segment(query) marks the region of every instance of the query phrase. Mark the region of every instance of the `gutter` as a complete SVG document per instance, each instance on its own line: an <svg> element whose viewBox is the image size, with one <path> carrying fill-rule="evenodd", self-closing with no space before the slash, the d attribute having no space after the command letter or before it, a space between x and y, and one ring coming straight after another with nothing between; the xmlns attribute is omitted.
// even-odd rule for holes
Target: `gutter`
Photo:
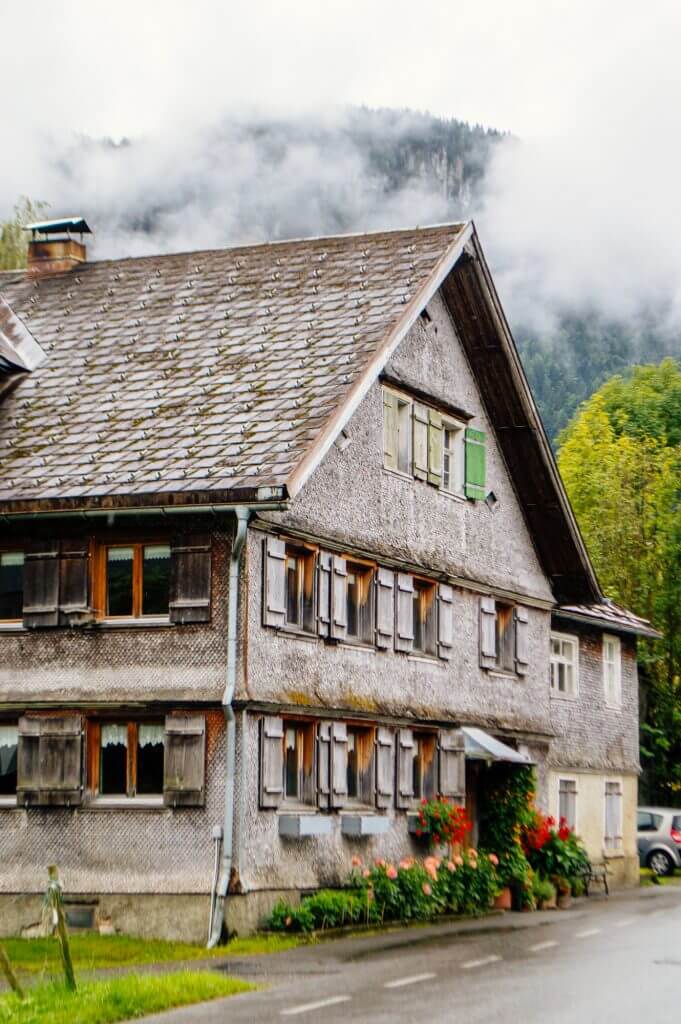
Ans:
<svg viewBox="0 0 681 1024"><path fill-rule="evenodd" d="M230 557L229 574L226 685L223 697L223 705L226 723L226 754L225 809L222 866L222 872L217 892L211 894L208 948L212 948L218 944L222 933L225 903L228 891L233 859L234 796L236 769L236 743L235 714L232 704L236 681L238 626L239 583L241 555L246 539L251 508L242 506L235 509L236 529Z"/></svg>

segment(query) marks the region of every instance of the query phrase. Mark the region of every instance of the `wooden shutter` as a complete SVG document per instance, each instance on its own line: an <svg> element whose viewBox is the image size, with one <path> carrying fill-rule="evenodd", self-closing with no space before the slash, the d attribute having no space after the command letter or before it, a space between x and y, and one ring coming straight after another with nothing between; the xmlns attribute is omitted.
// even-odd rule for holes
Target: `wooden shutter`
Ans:
<svg viewBox="0 0 681 1024"><path fill-rule="evenodd" d="M62 540L61 545L59 568L59 624L75 625L92 619L89 598L89 581L90 577L89 544L86 539Z"/></svg>
<svg viewBox="0 0 681 1024"><path fill-rule="evenodd" d="M284 626L286 617L286 548L284 540L268 535L263 541L263 621L264 625L278 627Z"/></svg>
<svg viewBox="0 0 681 1024"><path fill-rule="evenodd" d="M385 568L379 567L376 573L376 646L383 649L391 648L393 644L394 622L395 618L394 599L394 572Z"/></svg>
<svg viewBox="0 0 681 1024"><path fill-rule="evenodd" d="M376 806L381 809L388 808L392 805L394 777L394 735L392 730L384 727L378 727L376 731Z"/></svg>
<svg viewBox="0 0 681 1024"><path fill-rule="evenodd" d="M346 559L334 554L332 562L331 602L330 633L331 637L338 640L345 639L347 635L347 570Z"/></svg>
<svg viewBox="0 0 681 1024"><path fill-rule="evenodd" d="M398 414L397 395L384 388L383 393L383 428L384 462L386 468L394 470L398 469Z"/></svg>
<svg viewBox="0 0 681 1024"><path fill-rule="evenodd" d="M414 403L413 410L413 471L416 478L424 480L428 479L429 453L429 413L428 408L420 403Z"/></svg>
<svg viewBox="0 0 681 1024"><path fill-rule="evenodd" d="M438 656L445 660L450 660L452 656L453 642L453 587L447 584L440 583L438 587Z"/></svg>
<svg viewBox="0 0 681 1024"><path fill-rule="evenodd" d="M413 647L414 632L413 625L413 600L414 584L413 579L409 574L397 573L396 628L395 649L399 651L410 652Z"/></svg>
<svg viewBox="0 0 681 1024"><path fill-rule="evenodd" d="M18 728L18 761L17 802L22 805L59 806L75 806L82 803L82 724L80 716L66 716L58 718L20 718Z"/></svg>
<svg viewBox="0 0 681 1024"><path fill-rule="evenodd" d="M516 672L520 675L526 674L528 667L529 655L528 636L529 620L527 608L517 607L514 609L515 653L515 666Z"/></svg>
<svg viewBox="0 0 681 1024"><path fill-rule="evenodd" d="M24 571L23 624L25 628L36 628L57 626L59 617L59 546L57 541L38 541L31 544L25 552Z"/></svg>
<svg viewBox="0 0 681 1024"><path fill-rule="evenodd" d="M465 435L465 496L475 500L484 500L486 488L486 455L485 432L472 428L466 428Z"/></svg>
<svg viewBox="0 0 681 1024"><path fill-rule="evenodd" d="M496 607L494 598L484 595L480 600L480 665L484 668L496 668L497 657L496 642Z"/></svg>
<svg viewBox="0 0 681 1024"><path fill-rule="evenodd" d="M329 552L319 551L317 563L318 567L317 586L317 631L319 636L326 637L330 636L331 596L332 557Z"/></svg>
<svg viewBox="0 0 681 1024"><path fill-rule="evenodd" d="M398 731L397 762L397 783L396 806L403 809L409 807L413 799L413 760L414 738L412 729L403 728Z"/></svg>
<svg viewBox="0 0 681 1024"><path fill-rule="evenodd" d="M331 806L338 809L343 806L347 799L347 727L345 723L335 722L331 725Z"/></svg>
<svg viewBox="0 0 681 1024"><path fill-rule="evenodd" d="M282 802L284 793L283 788L284 767L283 754L283 747L284 731L282 718L277 716L263 716L260 722L260 807L265 808L277 808Z"/></svg>
<svg viewBox="0 0 681 1024"><path fill-rule="evenodd" d="M174 714L166 717L165 724L164 787L164 804L171 806L199 806L205 803L205 717L201 715L184 715Z"/></svg>
<svg viewBox="0 0 681 1024"><path fill-rule="evenodd" d="M443 449L443 426L442 415L434 409L429 409L428 436L428 482L439 487L441 483L442 475Z"/></svg>
<svg viewBox="0 0 681 1024"><path fill-rule="evenodd" d="M184 624L210 621L211 614L211 537L207 534L196 534L178 538L171 547L171 574L169 612L171 623Z"/></svg>
<svg viewBox="0 0 681 1024"><path fill-rule="evenodd" d="M464 736L462 730L442 730L439 735L439 791L441 795L455 800L461 804L465 804L465 753Z"/></svg>
<svg viewBox="0 0 681 1024"><path fill-rule="evenodd" d="M320 722L318 726L317 741L317 778L318 806L323 809L329 809L331 805L331 763L330 759L331 735L331 727L329 722Z"/></svg>

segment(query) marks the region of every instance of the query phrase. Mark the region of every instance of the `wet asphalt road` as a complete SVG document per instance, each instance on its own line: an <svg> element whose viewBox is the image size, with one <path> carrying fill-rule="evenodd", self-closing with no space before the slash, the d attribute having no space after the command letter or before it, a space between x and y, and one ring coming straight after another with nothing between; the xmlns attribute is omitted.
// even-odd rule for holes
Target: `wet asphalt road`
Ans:
<svg viewBox="0 0 681 1024"><path fill-rule="evenodd" d="M268 958L265 975L251 979L269 985L266 990L145 1019L150 1024L251 1024L293 1021L310 1022L429 1022L573 1024L678 1024L681 1020L681 887L671 887L585 903L574 911L537 915L509 915L513 930L479 930L460 935L418 936L396 948L386 949L386 941L367 939L335 943Z"/></svg>

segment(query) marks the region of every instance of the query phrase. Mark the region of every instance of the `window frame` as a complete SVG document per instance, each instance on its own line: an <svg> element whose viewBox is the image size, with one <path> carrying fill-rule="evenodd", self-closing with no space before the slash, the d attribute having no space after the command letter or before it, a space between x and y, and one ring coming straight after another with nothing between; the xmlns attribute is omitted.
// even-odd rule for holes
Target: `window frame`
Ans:
<svg viewBox="0 0 681 1024"><path fill-rule="evenodd" d="M574 784L574 822L571 824L565 815L567 822L572 831L577 832L578 828L579 813L578 810L579 785L578 778L574 775L560 775L557 780L557 811L556 818L560 824L561 816L561 788L564 783Z"/></svg>
<svg viewBox="0 0 681 1024"><path fill-rule="evenodd" d="M312 636L317 634L317 599L318 547L300 542L285 540L284 595L285 608L284 617L284 622L281 628L294 633L299 633ZM289 557L294 557L300 561L297 571L297 577L298 594L297 601L300 617L300 622L290 621L288 615L289 610L288 561ZM311 605L309 615L309 623L305 621L304 589L306 571L310 573L311 591Z"/></svg>
<svg viewBox="0 0 681 1024"><path fill-rule="evenodd" d="M412 606L413 610L412 623L412 631L413 635L411 655L416 657L436 659L438 654L438 583L430 578L412 574L413 588ZM430 604L427 609L426 616L422 618L419 629L423 634L424 647L417 647L417 606L423 608L426 594L430 594ZM432 644L430 649L428 643Z"/></svg>
<svg viewBox="0 0 681 1024"><path fill-rule="evenodd" d="M17 794L18 778L15 787L14 793L0 794L0 809L5 808L11 808L17 806ZM19 742L19 737L18 720L9 719L11 720L0 720L0 728L13 728L16 735L16 758L18 766Z"/></svg>
<svg viewBox="0 0 681 1024"><path fill-rule="evenodd" d="M624 796L622 779L605 778L604 783L603 844L604 852L606 856L615 856L623 854L624 842L623 834L624 828L624 819L623 808ZM618 796L618 801L619 835L608 837L607 831L608 813L608 796ZM619 787L616 793L609 794L607 788L612 785ZM608 845L608 838L614 839L614 845Z"/></svg>
<svg viewBox="0 0 681 1024"><path fill-rule="evenodd" d="M373 809L375 805L376 753L376 727L362 723L352 722L346 722L347 748L347 789L346 806L353 808L362 808ZM363 766L358 764L357 775L357 795L353 796L350 793L350 735L359 737L364 748L361 752L364 760Z"/></svg>
<svg viewBox="0 0 681 1024"><path fill-rule="evenodd" d="M414 751L419 750L420 770L420 781L419 792L414 784L414 765L417 759L416 754L412 754L412 806L418 806L422 799L433 799L437 796L438 786L438 762L439 748L438 744L439 736L438 731L413 729ZM421 744L424 740L432 743L432 756L429 767L432 774L432 787L427 790L424 784L425 776L423 761L423 752Z"/></svg>
<svg viewBox="0 0 681 1024"><path fill-rule="evenodd" d="M22 612L18 617L8 618L0 618L0 629L15 629L23 626L23 608L25 553L24 548L6 547L0 548L0 560L7 555L21 555L22 561L22 585L21 592Z"/></svg>
<svg viewBox="0 0 681 1024"><path fill-rule="evenodd" d="M283 810L316 808L318 804L317 783L317 723L311 719L284 717L282 719L282 787L281 806ZM298 750L298 766L297 766L299 790L297 796L288 796L287 791L287 732L293 728L297 734L302 733L303 741ZM309 763L306 768L306 754L309 755Z"/></svg>
<svg viewBox="0 0 681 1024"><path fill-rule="evenodd" d="M168 537L148 537L143 539L134 539L100 540L95 543L93 594L97 620L105 624L122 624L136 622L165 624L170 622L170 583L172 568L172 544ZM162 546L168 548L169 594L168 610L165 614L153 613L144 614L142 610L144 580L143 576L144 548ZM108 577L107 573L108 559L108 550L117 548L133 548L132 585L132 615L112 615L108 613Z"/></svg>
<svg viewBox="0 0 681 1024"><path fill-rule="evenodd" d="M602 666L605 707L614 710L620 710L622 706L622 658L621 641L619 637L605 632L602 636ZM614 669L614 699L610 699L608 676L608 669L611 665ZM605 656L609 644L614 644L615 656L611 661Z"/></svg>
<svg viewBox="0 0 681 1024"><path fill-rule="evenodd" d="M550 630L550 669L549 673L550 697L561 700L576 700L579 696L579 636L575 634L568 634ZM554 667L558 664L568 664L572 670L572 683L570 691L561 692L554 683ZM571 662L566 662L562 656L554 656L551 646L554 641L571 644L573 649L573 658Z"/></svg>
<svg viewBox="0 0 681 1024"><path fill-rule="evenodd" d="M356 558L349 554L343 554L346 564L347 579L346 586L346 612L347 622L345 642L355 645L371 647L375 647L375 628L376 616L375 612L376 594L376 579L377 567L376 563ZM366 607L366 614L368 620L365 624L365 635L360 633L354 635L350 631L350 582L349 578L351 573L357 574L357 570L366 579L366 598L364 605L356 604L358 625L359 624L362 607Z"/></svg>
<svg viewBox="0 0 681 1024"><path fill-rule="evenodd" d="M159 807L164 805L164 783L159 793L149 794L141 794L137 793L138 777L138 732L141 725L161 725L164 733L163 745L164 749L164 776L166 754L165 719L122 716L90 719L86 723L86 750L87 754L86 773L87 790L90 803L102 806L148 806ZM101 730L105 725L126 725L127 734L126 795L102 793L100 789L101 773Z"/></svg>
<svg viewBox="0 0 681 1024"><path fill-rule="evenodd" d="M496 671L508 675L517 675L515 654L516 646L516 634L515 605L495 598L495 630L496 652ZM500 620L508 615L508 622L502 636L500 630ZM503 611L503 617L499 613Z"/></svg>
<svg viewBox="0 0 681 1024"><path fill-rule="evenodd" d="M414 399L395 389L382 384L382 390L394 396L396 401L395 420L395 435L393 439L395 455L395 467L386 464L386 425L385 403L383 403L383 467L386 471L400 476L404 478L413 478L414 455L413 434L413 413ZM407 446L407 469L400 469L400 409L408 410L406 430Z"/></svg>
<svg viewBox="0 0 681 1024"><path fill-rule="evenodd" d="M450 497L465 500L466 471L465 464L465 438L466 424L450 416L442 414L442 458L440 491ZM445 462L448 452L453 454L458 486L455 490L450 486L445 486ZM448 448L446 444L446 434L448 430L456 430L457 436L457 447L453 450Z"/></svg>

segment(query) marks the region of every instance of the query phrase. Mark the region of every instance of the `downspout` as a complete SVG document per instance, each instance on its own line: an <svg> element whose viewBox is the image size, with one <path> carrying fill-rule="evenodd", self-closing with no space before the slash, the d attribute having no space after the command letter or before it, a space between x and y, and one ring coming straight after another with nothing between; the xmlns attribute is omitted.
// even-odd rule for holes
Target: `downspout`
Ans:
<svg viewBox="0 0 681 1024"><path fill-rule="evenodd" d="M225 809L222 871L216 900L211 899L211 918L209 924L208 949L216 946L222 934L225 904L231 875L233 856L233 831L235 779L236 771L235 716L232 702L236 683L240 566L241 554L246 540L250 508L241 506L235 509L236 529L230 557L229 575L226 685L223 697L223 705L226 723L226 754Z"/></svg>

